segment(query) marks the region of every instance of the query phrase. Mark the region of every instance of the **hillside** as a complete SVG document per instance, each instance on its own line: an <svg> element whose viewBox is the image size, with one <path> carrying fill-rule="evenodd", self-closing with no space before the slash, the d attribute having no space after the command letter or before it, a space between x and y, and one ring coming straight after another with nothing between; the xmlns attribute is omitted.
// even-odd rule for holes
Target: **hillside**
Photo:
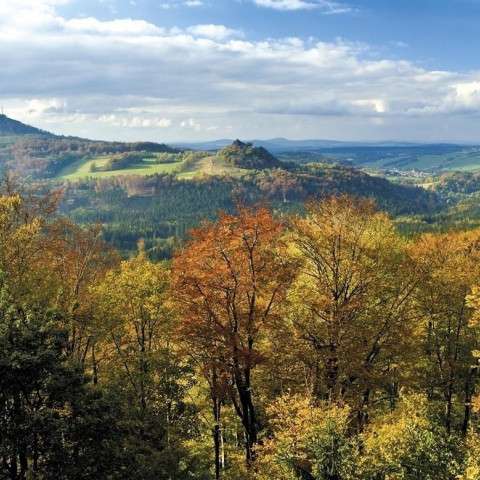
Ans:
<svg viewBox="0 0 480 480"><path fill-rule="evenodd" d="M66 180L76 180L84 178L102 178L129 175L145 176L164 173L175 174L178 178L190 179L201 176L210 176L214 175L225 176L241 176L252 170L262 170L276 168L287 168L286 164L279 160L263 147L255 147L251 144L236 140L230 145L214 153L206 151L176 151L165 145L161 145L157 152L148 152L139 144L127 154L121 155L109 153L105 151L98 155L93 153L72 163L69 163L57 173L56 177Z"/></svg>
<svg viewBox="0 0 480 480"><path fill-rule="evenodd" d="M276 154L283 160L289 160L301 162L313 156L322 157L331 161L347 162L356 167L377 171L385 175L393 175L397 172L403 173L408 172L422 172L432 174L453 171L471 171L480 170L480 147L470 145L432 144L430 145L342 145L311 148L307 146L299 146L297 150L288 149Z"/></svg>
<svg viewBox="0 0 480 480"><path fill-rule="evenodd" d="M436 174L452 171L471 171L480 170L480 147L445 144L426 145L393 143L368 144L322 140L291 141L286 139L258 140L249 142L222 140L197 144L183 144L183 149L176 149L160 143L145 142L141 143L106 142L69 137L57 136L0 114L0 165L37 178L52 178L77 179L89 177L96 178L123 175L146 175L172 173L188 178L200 175L241 175L244 170L259 170L275 168L285 168L285 163L305 164L313 162L349 164L390 178L410 172L420 172L427 174ZM179 154L165 159L161 154ZM190 152L188 160L182 152ZM202 146L203 150L191 151Z"/></svg>
<svg viewBox="0 0 480 480"><path fill-rule="evenodd" d="M54 136L50 133L29 125L25 124L21 122L10 118L3 114L0 114L0 137L1 137L31 135L50 136L50 137Z"/></svg>
<svg viewBox="0 0 480 480"><path fill-rule="evenodd" d="M34 180L40 180L65 189L63 212L81 224L102 223L108 240L126 254L134 250L139 239L144 238L150 254L158 258L168 257L174 240L185 236L186 231L206 218L215 218L219 210L232 211L237 201L248 203L267 202L278 212L301 211L305 200L343 194L373 198L380 206L394 215L435 212L440 204L438 195L433 191L391 183L380 176L373 176L351 166L337 163L329 157L310 152L306 154L299 152L282 155L282 161L265 148L237 140L216 152L188 151L177 150L161 143L132 143L93 141L81 138L26 134L5 137L3 148L0 141L0 162L6 167ZM8 128L17 132L31 132L39 130L8 119Z"/></svg>
<svg viewBox="0 0 480 480"><path fill-rule="evenodd" d="M326 140L290 140L282 138L266 140L251 140L247 142L259 148L263 147L283 161L292 161L306 164L311 158L317 158L324 162L330 162L334 161L342 163L348 162L353 165L362 168L374 169L389 174L396 171L402 172L417 171L432 173L436 173L461 170L466 171L480 170L480 149L479 145L433 144L390 142L369 143L361 142L346 142ZM231 140L222 139L217 141L177 144L182 148L207 151L218 151L227 147L231 144Z"/></svg>
<svg viewBox="0 0 480 480"><path fill-rule="evenodd" d="M265 169L278 168L282 168L282 163L267 150L263 147L256 147L250 143L244 143L237 139L229 146L222 149L217 153L217 157L224 160L228 164L234 167L246 169L255 169L260 170Z"/></svg>
<svg viewBox="0 0 480 480"><path fill-rule="evenodd" d="M304 201L314 198L324 198L332 195L349 194L353 196L373 198L381 208L388 210L392 215L435 212L441 206L437 195L424 189L397 185L379 177L374 177L353 168L332 165L312 164L287 170L282 169L244 170L243 175L202 175L188 176L164 173L149 176L133 175L122 175L62 182L62 186L66 188L62 211L76 222L83 224L100 223L104 226L106 239L122 252L128 254L135 250L138 240L144 239L147 250L153 258L168 258L179 238L184 238L189 229L196 226L206 219L214 219L220 210L233 212L238 201L248 204L267 203L278 213L291 212L302 212Z"/></svg>
<svg viewBox="0 0 480 480"><path fill-rule="evenodd" d="M136 169L138 174L147 174L160 173L163 169L150 168L156 163L172 163L172 158L163 159L161 155L173 155L180 152L166 145L150 142L139 142L131 143L119 142L97 141L73 137L64 137L51 134L10 119L4 122L4 136L0 135L0 167L6 168L22 175L30 176L34 179L50 179L61 177L80 178L84 176L90 176L98 172L99 176L128 172ZM11 134L7 132L16 132Z"/></svg>

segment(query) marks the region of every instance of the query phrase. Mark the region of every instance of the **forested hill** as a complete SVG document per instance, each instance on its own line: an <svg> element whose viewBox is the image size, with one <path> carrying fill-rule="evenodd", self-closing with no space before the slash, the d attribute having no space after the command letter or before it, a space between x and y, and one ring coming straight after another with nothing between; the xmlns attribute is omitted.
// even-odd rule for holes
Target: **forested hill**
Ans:
<svg viewBox="0 0 480 480"><path fill-rule="evenodd" d="M217 156L225 160L227 164L238 168L251 169L259 169L257 170L276 168L280 168L284 165L267 150L262 147L256 147L249 143L244 143L237 139L231 145L224 148L217 153Z"/></svg>
<svg viewBox="0 0 480 480"><path fill-rule="evenodd" d="M158 153L175 153L176 151L166 145L149 142L126 143L122 142L93 141L81 138L52 136L24 135L25 136L7 137L8 141L0 150L0 166L16 172L22 175L27 175L37 179L53 179L62 171L74 165L82 165L86 162L100 158L110 161L113 165L131 159L131 154L140 153L146 156Z"/></svg>
<svg viewBox="0 0 480 480"><path fill-rule="evenodd" d="M25 134L0 137L0 166L39 183L61 188L65 193L62 211L83 226L99 222L103 225L106 239L117 248L127 255L135 251L138 241L144 238L147 251L154 258L168 258L176 241L185 237L187 231L205 219L214 219L220 210L232 212L237 201L252 205L256 203L268 203L278 213L301 211L306 200L344 194L374 199L379 206L392 214L430 214L437 211L440 200L435 192L399 185L377 176L373 176L352 167L316 161L304 162L282 157L281 161L266 149L238 140L217 152L197 152L176 150L162 143L134 143L95 141L79 138L50 135ZM22 123L4 119L10 131ZM42 132L37 129L24 125L23 132Z"/></svg>
<svg viewBox="0 0 480 480"><path fill-rule="evenodd" d="M435 193L423 189L394 184L382 178L371 176L352 168L328 165L312 164L289 170L277 169L251 170L241 176L206 175L188 179L171 174L144 176L121 176L101 178L94 180L85 179L64 183L65 197L62 207L63 212L80 224L101 223L104 227L105 238L118 249L127 254L135 251L138 241L144 238L146 250L152 258L168 258L178 240L184 238L189 229L198 225L205 219L215 219L219 211L233 212L238 201L252 205L260 203L268 204L279 214L295 211L300 213L306 200L344 194L375 199L377 204L393 214L431 213L437 211L441 203Z"/></svg>
<svg viewBox="0 0 480 480"><path fill-rule="evenodd" d="M52 137L54 136L50 133L29 125L25 124L21 122L10 118L3 114L0 114L0 136L9 136L32 135L36 135Z"/></svg>

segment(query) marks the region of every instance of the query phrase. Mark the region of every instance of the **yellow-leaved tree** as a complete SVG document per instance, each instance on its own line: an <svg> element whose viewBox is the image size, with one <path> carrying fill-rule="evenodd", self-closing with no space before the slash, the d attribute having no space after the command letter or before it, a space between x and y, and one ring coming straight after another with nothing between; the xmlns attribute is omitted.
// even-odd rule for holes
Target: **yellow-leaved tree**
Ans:
<svg viewBox="0 0 480 480"><path fill-rule="evenodd" d="M333 405L326 402L316 402L313 398L303 395L285 395L276 400L267 409L270 422L271 436L258 448L259 458L256 468L256 479L261 480L277 479L288 480L306 479L311 480L353 480L357 478L358 447L355 437L350 436L351 422L351 410L346 406Z"/></svg>
<svg viewBox="0 0 480 480"><path fill-rule="evenodd" d="M335 197L321 202L312 202L307 205L307 216L292 219L292 256L301 262L301 267L289 295L290 305L290 321L297 338L306 350L302 358L311 373L311 389L317 398L333 401L348 400L353 409L358 412L360 423L364 422L368 405L380 391L385 396L395 399L399 376L403 374L401 364L412 339L412 296L417 282L405 252L405 243L398 235L393 224L386 214L378 212L371 201L344 197Z"/></svg>
<svg viewBox="0 0 480 480"><path fill-rule="evenodd" d="M450 436L445 428L436 422L426 397L418 394L413 394L402 397L394 410L383 415L379 415L374 419L361 436L362 444L362 456L358 471L358 478L370 479L427 480L450 480L458 477L463 471L461 445L456 438Z"/></svg>
<svg viewBox="0 0 480 480"><path fill-rule="evenodd" d="M475 290L470 297L470 306L467 300L472 288L480 282L480 230L467 232L455 232L437 235L427 234L418 239L410 248L410 254L417 267L421 280L415 294L419 323L424 331L418 341L424 345L424 355L419 357L418 366L419 375L428 394L431 399L441 398L444 408L444 420L447 431L458 425L466 435L471 415L471 402L476 380L475 358L472 353L477 347L479 330L478 323L472 317L472 312L476 307L478 295Z"/></svg>
<svg viewBox="0 0 480 480"><path fill-rule="evenodd" d="M108 272L102 282L94 288L96 303L96 314L98 321L102 326L101 339L103 352L98 364L96 375L100 371L106 375L116 372L130 388L130 393L135 405L143 413L154 405L157 392L154 381L161 374L158 369L163 361L173 354L173 343L174 317L168 303L169 272L165 265L152 263L147 258L144 251L140 250L139 254L133 259L121 262L119 268Z"/></svg>

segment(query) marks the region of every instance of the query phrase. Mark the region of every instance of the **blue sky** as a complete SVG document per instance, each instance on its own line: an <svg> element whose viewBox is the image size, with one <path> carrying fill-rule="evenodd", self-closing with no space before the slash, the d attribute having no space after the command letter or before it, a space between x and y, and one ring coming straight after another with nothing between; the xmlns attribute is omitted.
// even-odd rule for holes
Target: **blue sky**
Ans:
<svg viewBox="0 0 480 480"><path fill-rule="evenodd" d="M227 137L255 138L284 137L353 140L480 141L477 125L480 119L480 67L478 63L480 0L275 0L3 0L0 4L0 53L4 66L0 81L0 100L10 115L59 133L109 139L170 141L211 139Z"/></svg>
<svg viewBox="0 0 480 480"><path fill-rule="evenodd" d="M272 8L259 8L254 2L230 0L207 0L195 8L183 5L179 2L168 2L160 0L111 1L83 0L61 10L70 15L91 15L106 19L118 17L128 17L146 19L159 25L187 27L193 24L219 24L242 30L250 38L260 40L267 37L278 37L295 36L304 37L315 36L328 42L339 37L354 41L365 42L387 50L390 55L400 58L406 56L410 59L432 68L465 70L478 68L477 50L480 45L478 33L480 18L480 0L361 0L349 2L332 2L347 10L342 14L326 14L326 8L289 10L280 10ZM160 5L172 5L166 9Z"/></svg>

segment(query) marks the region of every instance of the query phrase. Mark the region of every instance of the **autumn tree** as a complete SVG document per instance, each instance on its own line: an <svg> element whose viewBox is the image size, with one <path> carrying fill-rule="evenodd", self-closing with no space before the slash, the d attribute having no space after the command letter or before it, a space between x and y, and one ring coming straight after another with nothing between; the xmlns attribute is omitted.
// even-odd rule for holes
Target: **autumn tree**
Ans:
<svg viewBox="0 0 480 480"><path fill-rule="evenodd" d="M44 293L49 291L48 275L43 275L38 266L42 256L42 229L45 223L44 217L35 215L27 208L21 194L14 193L10 195L0 196L0 269L8 278L12 295L21 300L32 299L46 301Z"/></svg>
<svg viewBox="0 0 480 480"><path fill-rule="evenodd" d="M11 480L54 478L62 480L74 479L111 479L120 478L116 474L122 470L123 463L117 455L117 445L122 442L118 411L114 402L107 400L102 391L91 389L80 367L70 361L66 352L67 333L62 326L62 320L58 313L40 308L26 307L15 302L3 275L0 281L0 477Z"/></svg>
<svg viewBox="0 0 480 480"><path fill-rule="evenodd" d="M103 233L100 225L93 225L83 228L66 219L60 218L47 226L43 243L43 255L42 262L45 268L52 272L51 284L57 286L54 293L55 307L63 313L69 335L68 352L83 365L87 364L92 371L96 381L96 334L91 287L100 282L108 270L113 268L118 262L118 257L106 243L103 239Z"/></svg>
<svg viewBox="0 0 480 480"><path fill-rule="evenodd" d="M425 396L416 394L403 397L393 411L378 416L361 436L362 446L362 458L357 473L359 478L367 480L385 479L426 480L450 480L459 477L463 469L463 455L461 442L457 438L450 436L444 427L435 422L433 412Z"/></svg>
<svg viewBox="0 0 480 480"><path fill-rule="evenodd" d="M415 277L411 272L404 250L404 243L397 234L393 224L385 214L378 212L371 201L347 197L334 197L324 201L308 203L306 217L295 217L291 223L293 248L292 255L302 263L289 297L291 308L290 317L294 330L308 352L303 358L312 372L312 390L319 399L348 400L358 410L361 422L372 396L381 389L395 395L398 366L411 336L412 328L411 297L415 287Z"/></svg>
<svg viewBox="0 0 480 480"><path fill-rule="evenodd" d="M0 187L5 193L0 199L0 267L8 278L11 293L16 299L41 304L45 307L51 307L62 313L62 317L69 335L68 351L74 358L84 364L87 354L94 356L91 303L89 288L103 276L117 261L117 257L103 240L102 230L99 224L83 228L62 217L58 216L56 211L60 192L33 193L28 189L16 191L19 187L11 177L6 177Z"/></svg>
<svg viewBox="0 0 480 480"><path fill-rule="evenodd" d="M309 480L357 480L359 452L357 439L350 434L351 418L349 407L333 405L323 402L319 404L315 399L305 395L286 395L271 403L267 409L271 435L259 449L259 459L255 478L259 480L275 479L290 480L304 479Z"/></svg>
<svg viewBox="0 0 480 480"><path fill-rule="evenodd" d="M119 267L111 270L93 290L96 314L95 318L101 325L98 342L98 367L99 383L107 385L121 397L126 404L130 405L128 416L129 420L131 450L144 458L144 478L156 478L175 474L178 479L182 469L180 459L189 457L182 449L182 439L187 439L194 426L193 410L184 398L192 383L189 365L179 360L174 339L175 317L169 305L169 271L163 262L155 264L149 261L141 247L137 256L121 263Z"/></svg>
<svg viewBox="0 0 480 480"><path fill-rule="evenodd" d="M260 424L255 398L255 369L262 361L262 343L269 331L281 320L278 314L278 308L285 298L292 276L292 264L280 253L284 247L282 240L283 227L266 208L252 209L240 208L237 216L221 214L217 223L205 225L192 233L192 240L175 256L173 270L173 288L182 317L181 332L183 339L195 349L204 351L204 357L211 365L207 369L217 368L217 375L228 374L231 400L244 428L246 460L250 462L254 459L253 447L257 443Z"/></svg>
<svg viewBox="0 0 480 480"><path fill-rule="evenodd" d="M429 234L422 237L411 248L411 254L421 275L421 282L416 292L416 303L424 331L421 338L424 343L425 361L419 364L425 388L432 401L441 398L444 404L444 418L447 431L454 427L456 417L460 417L457 424L466 435L471 414L471 401L476 379L475 359L471 353L477 348L478 336L478 324L472 321L472 310L466 300L473 286L479 282L480 268L480 231L433 235ZM472 299L472 306L475 306L475 295Z"/></svg>

